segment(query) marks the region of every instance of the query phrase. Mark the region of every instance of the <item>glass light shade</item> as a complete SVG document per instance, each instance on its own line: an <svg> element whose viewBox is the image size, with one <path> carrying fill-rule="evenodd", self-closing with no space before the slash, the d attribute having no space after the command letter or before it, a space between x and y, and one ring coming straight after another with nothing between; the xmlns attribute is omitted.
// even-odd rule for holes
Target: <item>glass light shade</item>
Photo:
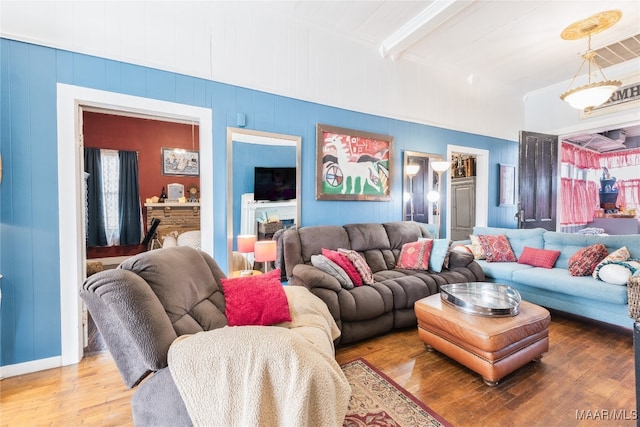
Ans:
<svg viewBox="0 0 640 427"><path fill-rule="evenodd" d="M447 171L450 167L451 166L450 162L446 161L435 161L430 163L434 171L439 172L443 172Z"/></svg>
<svg viewBox="0 0 640 427"><path fill-rule="evenodd" d="M440 195L438 191L433 190L428 193L427 194L427 200L430 202L435 202L439 200L440 199Z"/></svg>
<svg viewBox="0 0 640 427"><path fill-rule="evenodd" d="M277 242L273 240L266 240L262 241L257 241L254 246L255 258L255 262L267 262L276 260L277 252Z"/></svg>
<svg viewBox="0 0 640 427"><path fill-rule="evenodd" d="M574 108L582 110L599 106L605 103L619 86L619 82L610 80L597 83L593 83L570 90L562 94L560 98L568 103Z"/></svg>
<svg viewBox="0 0 640 427"><path fill-rule="evenodd" d="M257 239L257 235L237 235L237 242L238 252L243 253L249 253L254 252L254 246Z"/></svg>
<svg viewBox="0 0 640 427"><path fill-rule="evenodd" d="M420 166L415 164L410 164L412 165L407 165L406 170L406 174L411 177L415 176L418 172L420 168Z"/></svg>

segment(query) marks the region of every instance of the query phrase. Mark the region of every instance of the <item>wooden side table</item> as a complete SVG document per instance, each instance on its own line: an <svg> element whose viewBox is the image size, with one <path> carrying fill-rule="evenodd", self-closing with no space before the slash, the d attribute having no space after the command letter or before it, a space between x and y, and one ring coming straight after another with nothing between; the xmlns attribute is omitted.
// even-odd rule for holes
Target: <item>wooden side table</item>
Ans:
<svg viewBox="0 0 640 427"><path fill-rule="evenodd" d="M241 275L245 271L243 270L236 270L238 271L234 271L230 274L229 278L247 277L256 276L264 273L260 272L262 271L256 270L249 270L247 271L251 273L250 274L246 276Z"/></svg>

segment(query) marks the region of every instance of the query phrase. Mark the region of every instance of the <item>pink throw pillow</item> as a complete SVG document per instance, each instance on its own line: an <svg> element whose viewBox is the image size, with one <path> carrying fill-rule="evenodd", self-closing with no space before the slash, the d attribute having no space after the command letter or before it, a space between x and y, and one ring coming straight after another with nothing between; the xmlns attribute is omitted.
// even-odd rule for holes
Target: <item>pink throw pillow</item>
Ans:
<svg viewBox="0 0 640 427"><path fill-rule="evenodd" d="M266 274L253 276L229 279L225 278L221 279L225 301L225 313L229 326L258 325L270 326L279 323L291 321L291 317L287 298L280 280L280 270L276 269Z"/></svg>
<svg viewBox="0 0 640 427"><path fill-rule="evenodd" d="M363 282L362 278L353 264L347 257L348 256L333 250L322 248L322 254L342 268L347 274L352 281L355 286L362 286Z"/></svg>
<svg viewBox="0 0 640 427"><path fill-rule="evenodd" d="M561 252L558 250L548 250L536 248L533 248L525 246L521 255L517 263L550 269L553 267Z"/></svg>
<svg viewBox="0 0 640 427"><path fill-rule="evenodd" d="M429 264L429 260L434 241L431 239L426 239L415 242L405 243L402 247L396 266L398 268L424 270L428 270Z"/></svg>
<svg viewBox="0 0 640 427"><path fill-rule="evenodd" d="M516 258L508 240L505 235L478 235L478 239L487 262L515 262Z"/></svg>
<svg viewBox="0 0 640 427"><path fill-rule="evenodd" d="M599 263L609 255L606 248L601 242L581 249L571 256L568 263L568 271L571 276L584 276L591 275Z"/></svg>

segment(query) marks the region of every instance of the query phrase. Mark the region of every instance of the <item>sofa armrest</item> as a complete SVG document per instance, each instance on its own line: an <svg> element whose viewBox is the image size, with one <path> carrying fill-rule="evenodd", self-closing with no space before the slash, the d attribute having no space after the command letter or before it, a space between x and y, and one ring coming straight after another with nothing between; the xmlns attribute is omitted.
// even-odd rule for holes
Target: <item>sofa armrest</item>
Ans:
<svg viewBox="0 0 640 427"><path fill-rule="evenodd" d="M310 290L314 288L323 288L338 292L342 290L342 287L336 278L321 270L313 266L305 264L298 264L293 269L293 275L289 280L289 284L303 286Z"/></svg>
<svg viewBox="0 0 640 427"><path fill-rule="evenodd" d="M450 251L449 258L449 268L460 267L467 267L470 263L474 261L473 255L465 252L459 251Z"/></svg>

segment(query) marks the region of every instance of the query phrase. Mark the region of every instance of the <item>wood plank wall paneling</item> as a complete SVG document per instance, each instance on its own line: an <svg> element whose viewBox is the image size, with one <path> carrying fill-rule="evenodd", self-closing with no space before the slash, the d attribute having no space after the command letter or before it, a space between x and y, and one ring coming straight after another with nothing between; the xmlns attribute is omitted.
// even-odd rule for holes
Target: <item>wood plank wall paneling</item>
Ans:
<svg viewBox="0 0 640 427"><path fill-rule="evenodd" d="M60 355L60 292L59 239L65 239L58 232L58 192L71 190L57 188L57 115L56 82L172 102L184 102L212 109L214 170L205 172L213 175L214 200L208 201L213 207L213 236L203 237L213 239L214 253L223 266L226 262L226 194L226 127L236 125L236 116L239 111L247 116L246 128L302 136L302 225L392 221L402 219L402 151L409 150L445 155L447 144L481 148L491 151L490 166L500 163L514 163L518 145L510 141L348 110L213 81L101 58L2 38L0 42L0 82L2 89L0 126L4 174L0 192L0 220L2 227L0 238L0 271L4 277L2 281L2 347L0 351L0 366L18 364ZM315 125L321 123L394 136L394 160L392 182L392 200L388 202L332 202L315 200ZM488 217L492 226L502 226L501 217L512 217L513 213L501 212L490 203ZM497 177L489 176L490 192L497 188Z"/></svg>

